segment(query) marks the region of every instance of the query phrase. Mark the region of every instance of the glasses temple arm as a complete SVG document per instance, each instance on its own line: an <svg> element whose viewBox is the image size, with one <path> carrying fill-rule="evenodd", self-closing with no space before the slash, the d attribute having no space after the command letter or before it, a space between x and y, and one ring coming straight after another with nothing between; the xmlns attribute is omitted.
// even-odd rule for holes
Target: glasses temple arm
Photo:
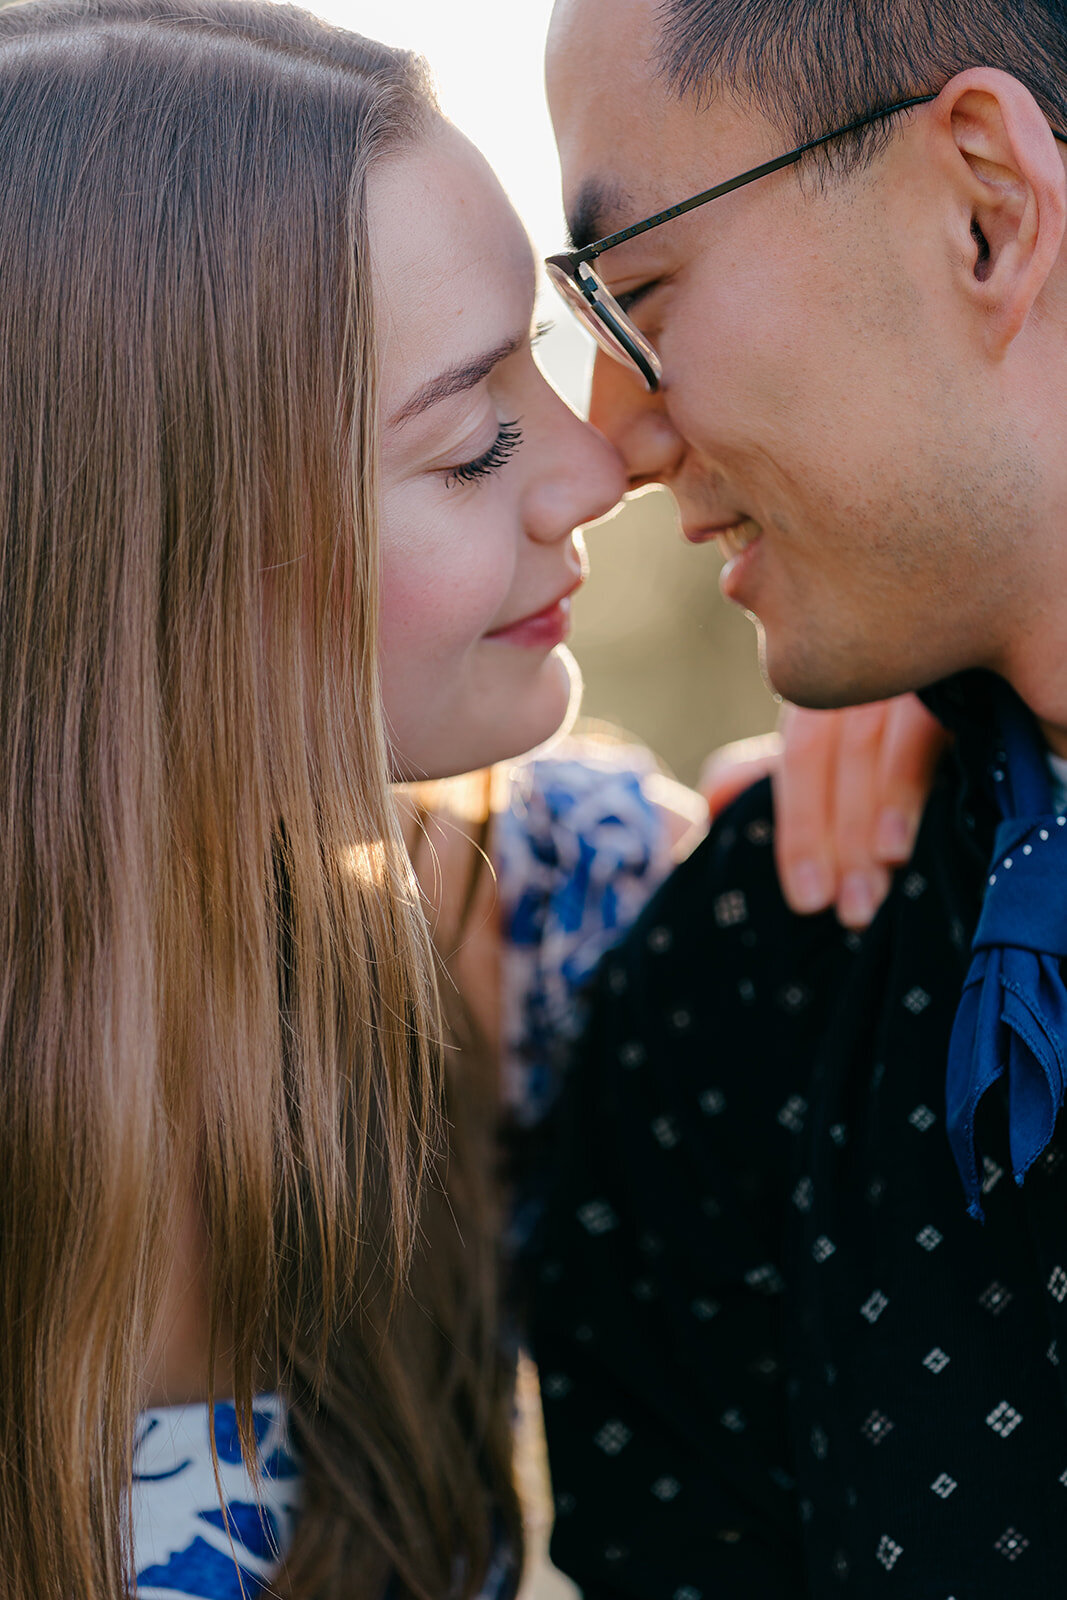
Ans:
<svg viewBox="0 0 1067 1600"><path fill-rule="evenodd" d="M760 178L798 162L810 151L898 112L936 99L932 93L908 99L857 120L845 127L817 137L785 155L760 165L618 232L607 236L583 248L570 253L570 258L576 265L596 258L603 251L641 235L645 232Z"/></svg>

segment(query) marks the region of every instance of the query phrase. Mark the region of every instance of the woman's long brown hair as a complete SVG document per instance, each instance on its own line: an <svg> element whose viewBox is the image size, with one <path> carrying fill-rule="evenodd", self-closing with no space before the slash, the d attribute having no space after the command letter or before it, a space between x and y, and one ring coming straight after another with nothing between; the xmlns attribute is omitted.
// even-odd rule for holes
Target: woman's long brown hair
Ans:
<svg viewBox="0 0 1067 1600"><path fill-rule="evenodd" d="M296 1595L375 1598L391 1570L403 1595L472 1594L490 1556L494 1502L515 1520L507 1486L506 1376L496 1355L485 1132L464 1123L444 1193L439 1155L441 1029L429 943L392 804L377 676L375 355L363 188L370 162L418 134L432 104L417 62L280 6L233 0L33 0L0 10L0 1150L0 1591L6 1600L117 1600L131 1585L125 1499L143 1363L169 1253L170 1207L194 1174L211 1249L212 1351L224 1328L232 1339L234 1393L250 1444L252 1394L266 1382L288 1392L307 1468L306 1508L282 1588Z"/></svg>

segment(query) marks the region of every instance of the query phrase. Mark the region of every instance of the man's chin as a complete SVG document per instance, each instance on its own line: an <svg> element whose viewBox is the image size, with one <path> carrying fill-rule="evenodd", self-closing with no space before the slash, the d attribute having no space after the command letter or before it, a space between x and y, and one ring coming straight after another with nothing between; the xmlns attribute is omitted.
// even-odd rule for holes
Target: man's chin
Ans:
<svg viewBox="0 0 1067 1600"><path fill-rule="evenodd" d="M841 702L833 699L833 686L827 681L825 670L819 671L811 651L795 638L783 638L777 628L769 632L759 618L749 614L756 627L761 672L771 692L787 701L815 709L830 709Z"/></svg>
<svg viewBox="0 0 1067 1600"><path fill-rule="evenodd" d="M903 666L893 670L883 663L865 659L859 647L833 649L825 639L818 641L816 624L807 638L784 637L766 629L757 619L761 668L771 692L794 704L815 710L827 710L882 700L921 686Z"/></svg>

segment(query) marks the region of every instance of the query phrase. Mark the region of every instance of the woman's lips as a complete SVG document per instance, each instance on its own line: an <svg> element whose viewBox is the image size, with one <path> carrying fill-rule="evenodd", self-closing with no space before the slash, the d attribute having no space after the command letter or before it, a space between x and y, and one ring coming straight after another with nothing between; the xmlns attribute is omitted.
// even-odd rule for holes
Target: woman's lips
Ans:
<svg viewBox="0 0 1067 1600"><path fill-rule="evenodd" d="M486 634L485 638L531 649L551 650L566 639L570 630L571 596L578 586L577 582L563 595L542 609Z"/></svg>

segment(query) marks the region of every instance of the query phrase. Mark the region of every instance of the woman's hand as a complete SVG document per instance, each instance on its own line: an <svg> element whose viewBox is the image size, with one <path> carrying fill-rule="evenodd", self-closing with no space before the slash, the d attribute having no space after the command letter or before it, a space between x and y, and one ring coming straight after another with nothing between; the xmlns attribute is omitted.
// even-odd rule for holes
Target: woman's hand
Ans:
<svg viewBox="0 0 1067 1600"><path fill-rule="evenodd" d="M776 816L775 849L785 900L798 912L813 913L835 906L839 920L848 928L865 928L888 893L891 869L909 860L937 762L949 736L913 695L838 711L815 711L786 706L779 733L726 746L706 762L698 785L714 816L737 794L768 772L774 784Z"/></svg>

